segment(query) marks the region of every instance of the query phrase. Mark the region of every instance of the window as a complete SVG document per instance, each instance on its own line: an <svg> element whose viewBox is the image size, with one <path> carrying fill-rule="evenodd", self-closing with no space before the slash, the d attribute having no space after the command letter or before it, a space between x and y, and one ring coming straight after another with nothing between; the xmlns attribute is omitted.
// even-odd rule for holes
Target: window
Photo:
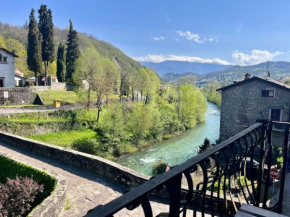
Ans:
<svg viewBox="0 0 290 217"><path fill-rule="evenodd" d="M273 121L281 121L281 109L271 109L270 119Z"/></svg>
<svg viewBox="0 0 290 217"><path fill-rule="evenodd" d="M262 97L275 97L275 90L271 89L273 90L262 90Z"/></svg>
<svg viewBox="0 0 290 217"><path fill-rule="evenodd" d="M3 62L6 62L6 64L8 59L9 58L5 57L3 58Z"/></svg>
<svg viewBox="0 0 290 217"><path fill-rule="evenodd" d="M4 79L6 78L0 78L0 87L4 87Z"/></svg>
<svg viewBox="0 0 290 217"><path fill-rule="evenodd" d="M0 53L0 62L2 62L2 55Z"/></svg>

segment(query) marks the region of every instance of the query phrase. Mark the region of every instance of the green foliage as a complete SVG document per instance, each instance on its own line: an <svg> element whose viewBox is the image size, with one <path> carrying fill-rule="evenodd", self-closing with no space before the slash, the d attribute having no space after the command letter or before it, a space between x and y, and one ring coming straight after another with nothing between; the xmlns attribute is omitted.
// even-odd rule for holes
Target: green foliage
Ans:
<svg viewBox="0 0 290 217"><path fill-rule="evenodd" d="M59 82L65 82L66 73L65 58L65 45L61 43L60 43L58 47L57 56L57 73L56 71L57 78Z"/></svg>
<svg viewBox="0 0 290 217"><path fill-rule="evenodd" d="M147 134L149 134L149 130L152 123L150 116L150 109L149 111L148 107L144 107L142 103L137 103L128 117L127 126L128 130L132 133L132 136L133 142L137 144L146 137Z"/></svg>
<svg viewBox="0 0 290 217"><path fill-rule="evenodd" d="M179 118L181 122L185 127L187 129L194 127L196 124L204 121L204 117L207 107L206 101L202 93L194 88L193 86L189 85L180 85L179 88L179 101L177 105L178 115L179 113Z"/></svg>
<svg viewBox="0 0 290 217"><path fill-rule="evenodd" d="M282 157L278 157L277 160L277 168L280 169L282 168L283 162L283 157L281 156Z"/></svg>
<svg viewBox="0 0 290 217"><path fill-rule="evenodd" d="M282 147L274 147L273 150L275 151L278 156L278 157L282 157L283 150Z"/></svg>
<svg viewBox="0 0 290 217"><path fill-rule="evenodd" d="M0 47L4 48L5 50L6 48L5 41L4 37L0 35Z"/></svg>
<svg viewBox="0 0 290 217"><path fill-rule="evenodd" d="M152 170L152 174L155 175L164 173L166 169L167 165L166 163L165 163L161 160L158 161L158 162L153 165Z"/></svg>
<svg viewBox="0 0 290 217"><path fill-rule="evenodd" d="M100 145L95 139L91 138L83 138L85 139L81 139L74 141L73 145L72 143L72 148L78 151L90 154L97 155L98 155L100 147Z"/></svg>
<svg viewBox="0 0 290 217"><path fill-rule="evenodd" d="M250 185L250 181L246 178L243 176L239 177L236 179L236 181L237 183L240 188L245 187Z"/></svg>
<svg viewBox="0 0 290 217"><path fill-rule="evenodd" d="M38 185L43 185L44 189L44 191L36 197L36 204L34 205L41 203L45 198L49 196L56 186L57 182L56 179L50 176L46 173L35 169L31 167L17 162L0 155L0 183L5 183L7 178L11 179L15 179L17 177L15 176L28 177L33 177L33 180L37 181Z"/></svg>
<svg viewBox="0 0 290 217"><path fill-rule="evenodd" d="M66 54L66 81L68 82L72 82L73 74L75 72L76 68L76 61L80 56L79 44L78 39L78 35L77 31L73 29L73 25L71 20L68 22L70 22L69 33L68 33L66 45L67 45Z"/></svg>
<svg viewBox="0 0 290 217"><path fill-rule="evenodd" d="M102 139L105 142L109 144L114 144L119 143L124 139L125 139L124 127L125 123L124 124L122 105L119 103L115 103L117 104L108 105L104 111L103 110L103 115L100 120L99 124L99 128L103 136Z"/></svg>
<svg viewBox="0 0 290 217"><path fill-rule="evenodd" d="M220 194L223 194L224 192L224 190L228 190L230 186L229 183L229 179L226 179L226 181L223 175L220 180L220 184L219 186L219 182L218 180L213 183L213 191L217 193L219 191Z"/></svg>
<svg viewBox="0 0 290 217"><path fill-rule="evenodd" d="M204 143L200 146L199 147L198 154L200 154L204 152L212 147L210 143L210 140L207 138L205 138Z"/></svg>
<svg viewBox="0 0 290 217"><path fill-rule="evenodd" d="M221 93L217 91L216 90L220 87L217 82L218 81L213 80L209 80L206 85L202 88L202 92L203 92L205 96L208 101L213 103L217 105L219 107L221 107Z"/></svg>
<svg viewBox="0 0 290 217"><path fill-rule="evenodd" d="M34 72L35 74L35 78L37 78L37 74L41 72L41 44L37 21L36 21L34 13L34 9L32 9L31 12L29 19L29 27L28 36L27 55L27 63L28 69Z"/></svg>

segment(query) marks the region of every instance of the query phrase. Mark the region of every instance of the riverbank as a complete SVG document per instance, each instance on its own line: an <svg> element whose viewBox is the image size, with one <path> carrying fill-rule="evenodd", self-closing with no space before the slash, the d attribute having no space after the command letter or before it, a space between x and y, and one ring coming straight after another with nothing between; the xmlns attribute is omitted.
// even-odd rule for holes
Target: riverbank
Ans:
<svg viewBox="0 0 290 217"><path fill-rule="evenodd" d="M197 155L197 147L202 144L205 138L207 138L214 142L219 138L220 114L220 110L217 106L212 103L208 102L208 109L205 116L206 120L205 122L197 125L191 129L186 131L180 135L175 137L168 140L165 140L145 149L133 154L126 155L119 158L116 162L122 165L130 168L134 170L143 174L151 176L152 167L158 160L162 160L165 162L170 164L170 166L176 165L184 162L188 159Z"/></svg>

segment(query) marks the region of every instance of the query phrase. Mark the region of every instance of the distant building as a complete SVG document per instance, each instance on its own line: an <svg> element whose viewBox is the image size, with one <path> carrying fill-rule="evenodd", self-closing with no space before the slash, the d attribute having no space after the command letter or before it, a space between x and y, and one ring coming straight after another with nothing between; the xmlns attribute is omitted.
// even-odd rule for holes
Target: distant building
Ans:
<svg viewBox="0 0 290 217"><path fill-rule="evenodd" d="M290 86L270 78L252 77L247 73L244 80L234 82L233 84L220 88L216 91L222 91L221 115L220 130L220 139L224 140L238 133L256 122L257 119L269 119L276 121L286 122L290 121ZM276 124L274 131L278 133L274 134L278 139L280 133L282 136L283 125Z"/></svg>
<svg viewBox="0 0 290 217"><path fill-rule="evenodd" d="M24 79L24 74L21 70L17 69L15 71L15 86L22 87L26 86L27 79L25 77Z"/></svg>
<svg viewBox="0 0 290 217"><path fill-rule="evenodd" d="M19 57L6 49L0 47L0 87L15 87L15 57Z"/></svg>

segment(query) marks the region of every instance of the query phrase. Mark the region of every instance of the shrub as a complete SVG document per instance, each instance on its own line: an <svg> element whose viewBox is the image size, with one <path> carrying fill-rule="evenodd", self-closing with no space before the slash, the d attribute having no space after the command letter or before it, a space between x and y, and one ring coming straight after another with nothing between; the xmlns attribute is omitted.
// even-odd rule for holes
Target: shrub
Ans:
<svg viewBox="0 0 290 217"><path fill-rule="evenodd" d="M280 169L282 168L283 161L283 157L278 157L277 160L277 168Z"/></svg>
<svg viewBox="0 0 290 217"><path fill-rule="evenodd" d="M7 178L6 184L0 184L0 216L11 217L16 217L21 216L28 213L31 209L31 205L34 201L38 193L43 192L43 185L38 185L38 183L31 178L27 177L19 177L17 175L15 180Z"/></svg>
<svg viewBox="0 0 290 217"><path fill-rule="evenodd" d="M204 142L200 147L199 145L198 154L200 154L211 148L213 146L210 144L210 140L207 138L205 138Z"/></svg>
<svg viewBox="0 0 290 217"><path fill-rule="evenodd" d="M238 185L238 186L242 188L242 187L246 187L246 186L250 185L250 183L248 179L243 176L239 177L236 179L236 181Z"/></svg>
<svg viewBox="0 0 290 217"><path fill-rule="evenodd" d="M81 139L77 140L72 144L72 148L78 151L90 154L97 155L99 151L99 144L96 139L92 138L84 138L86 139Z"/></svg>
<svg viewBox="0 0 290 217"><path fill-rule="evenodd" d="M35 169L31 167L17 162L7 158L0 155L0 183L5 183L8 177L10 179L14 179L17 177L15 176L24 177L33 177L33 179L39 184L44 186L43 192L42 192L36 196L36 198L33 204L32 205L33 207L41 203L45 198L49 196L54 189L56 185L57 182L55 178L51 176L44 172Z"/></svg>
<svg viewBox="0 0 290 217"><path fill-rule="evenodd" d="M154 166L153 164L152 171L153 175L161 174L165 172L167 166L166 162L165 164L162 160L159 160Z"/></svg>

